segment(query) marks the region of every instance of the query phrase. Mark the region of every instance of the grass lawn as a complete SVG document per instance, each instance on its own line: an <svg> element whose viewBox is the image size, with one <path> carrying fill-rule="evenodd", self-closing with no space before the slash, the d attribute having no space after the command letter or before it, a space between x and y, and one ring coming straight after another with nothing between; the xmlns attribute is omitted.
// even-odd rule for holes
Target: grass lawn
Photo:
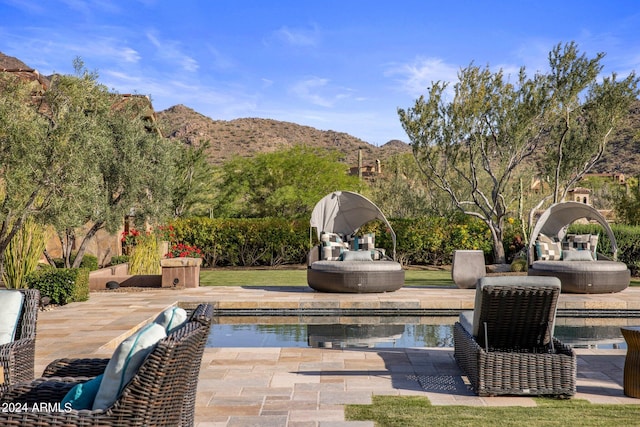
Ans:
<svg viewBox="0 0 640 427"><path fill-rule="evenodd" d="M216 268L214 269L201 269L200 276L200 286L307 286L306 275L306 269L236 269ZM455 286L452 280L450 271L444 270L440 270L410 269L405 272L405 286Z"/></svg>
<svg viewBox="0 0 640 427"><path fill-rule="evenodd" d="M253 269L249 268L243 269L213 268L215 269L202 269L200 273L200 286L307 286L306 277L306 269L302 268L292 269ZM424 269L412 268L405 271L405 286L424 286L455 287L449 270L443 269ZM640 278L632 278L630 286L640 286Z"/></svg>
<svg viewBox="0 0 640 427"><path fill-rule="evenodd" d="M586 401L577 399L563 400L536 398L537 407L518 407L514 406L498 407L481 407L446 405L433 407L427 398L412 396L373 396L372 405L346 405L345 410L346 421L373 420L377 426L419 427L426 426L499 426L503 427L528 425L535 426L607 426L617 425L624 426L640 425L640 405L622 405L592 404Z"/></svg>

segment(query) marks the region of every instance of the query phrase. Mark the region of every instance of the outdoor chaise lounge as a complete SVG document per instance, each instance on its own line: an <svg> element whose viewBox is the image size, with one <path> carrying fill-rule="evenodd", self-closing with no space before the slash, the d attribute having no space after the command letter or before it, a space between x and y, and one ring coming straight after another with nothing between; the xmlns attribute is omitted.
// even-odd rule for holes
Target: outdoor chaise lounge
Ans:
<svg viewBox="0 0 640 427"><path fill-rule="evenodd" d="M35 346L37 317L40 300L40 292L35 289L23 289L19 290L0 290L0 316L4 335L0 332L0 371L0 395L11 385L18 382L31 381L34 377Z"/></svg>
<svg viewBox="0 0 640 427"><path fill-rule="evenodd" d="M388 221L377 206L360 194L346 191L336 191L326 196L317 203L312 213L310 224L312 229L316 228L319 244L311 249L308 255L307 281L309 286L315 290L325 292L370 293L394 291L404 286L404 271L399 263L395 261L396 236ZM376 219L384 222L392 238L393 246L392 257L387 256L384 250L375 247L375 235L371 233L364 235L357 234L360 227L371 221Z"/></svg>
<svg viewBox="0 0 640 427"><path fill-rule="evenodd" d="M0 425L50 426L193 426L196 391L202 356L209 333L214 308L209 304L200 304L190 315L172 314L179 312L167 309L152 322L121 343L111 359L60 359L53 362L45 369L42 378L13 385L0 398L2 408L24 408L29 410L0 411ZM107 378L121 384L105 384ZM126 360L115 360L121 355L127 355ZM176 319L181 320L175 327ZM158 341L151 339L161 337Z"/></svg>
<svg viewBox="0 0 640 427"><path fill-rule="evenodd" d="M559 278L562 284L562 292L571 293L587 293L591 294L619 292L627 288L630 282L630 272L625 263L616 261L618 248L614 234L605 218L593 206L572 201L552 205L541 215L530 237L528 256L529 261L528 276L551 276ZM611 244L612 260L597 251L599 235L577 235L567 234L568 226L582 218L600 223L606 233Z"/></svg>
<svg viewBox="0 0 640 427"><path fill-rule="evenodd" d="M476 290L474 311L461 313L459 321L454 324L454 357L468 378L472 388L479 396L512 395L545 395L563 397L572 397L576 390L576 356L573 350L553 337L557 300L560 293L560 281L554 277L492 276L480 278Z"/></svg>

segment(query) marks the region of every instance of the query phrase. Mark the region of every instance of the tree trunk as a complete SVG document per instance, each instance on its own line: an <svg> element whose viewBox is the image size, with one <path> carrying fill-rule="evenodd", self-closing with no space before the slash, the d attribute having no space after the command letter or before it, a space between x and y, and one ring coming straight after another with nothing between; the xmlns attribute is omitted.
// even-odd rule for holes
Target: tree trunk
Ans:
<svg viewBox="0 0 640 427"><path fill-rule="evenodd" d="M506 256L504 248L503 239L503 232L501 228L492 223L487 223L488 226L491 232L493 243L494 263L499 264L506 264Z"/></svg>
<svg viewBox="0 0 640 427"><path fill-rule="evenodd" d="M104 221L98 221L94 223L84 237L79 247L77 252L76 257L72 266L74 268L79 268L86 250L86 246L87 246L91 238L94 237L98 230L102 228L104 224Z"/></svg>

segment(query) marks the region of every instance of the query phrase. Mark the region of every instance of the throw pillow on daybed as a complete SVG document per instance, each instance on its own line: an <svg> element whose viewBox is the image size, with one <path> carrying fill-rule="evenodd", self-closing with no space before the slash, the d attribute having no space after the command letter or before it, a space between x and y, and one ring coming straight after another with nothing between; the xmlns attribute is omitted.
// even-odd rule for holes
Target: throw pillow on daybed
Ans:
<svg viewBox="0 0 640 427"><path fill-rule="evenodd" d="M593 257L593 259L597 259L597 246L599 238L599 235L585 234L567 234L563 242L563 250L583 250L590 251Z"/></svg>
<svg viewBox="0 0 640 427"><path fill-rule="evenodd" d="M355 251L349 250L342 253L341 261L373 261L370 251Z"/></svg>
<svg viewBox="0 0 640 427"><path fill-rule="evenodd" d="M363 235L356 235L352 236L349 240L349 249L353 251L363 250L367 250L367 251L375 249L375 233L368 233Z"/></svg>
<svg viewBox="0 0 640 427"><path fill-rule="evenodd" d="M321 242L322 246L321 251L321 259L335 261L339 260L343 252L349 248L348 243L344 242L341 236L337 233L325 232L323 231L321 234Z"/></svg>
<svg viewBox="0 0 640 427"><path fill-rule="evenodd" d="M555 241L549 237L541 233L538 237L536 244L537 259L542 260L562 260L562 245L560 241Z"/></svg>
<svg viewBox="0 0 640 427"><path fill-rule="evenodd" d="M564 250L563 253L563 261L593 261L594 259L591 251L585 250Z"/></svg>
<svg viewBox="0 0 640 427"><path fill-rule="evenodd" d="M20 291L12 290L0 290L0 345L13 342L23 306L24 295Z"/></svg>

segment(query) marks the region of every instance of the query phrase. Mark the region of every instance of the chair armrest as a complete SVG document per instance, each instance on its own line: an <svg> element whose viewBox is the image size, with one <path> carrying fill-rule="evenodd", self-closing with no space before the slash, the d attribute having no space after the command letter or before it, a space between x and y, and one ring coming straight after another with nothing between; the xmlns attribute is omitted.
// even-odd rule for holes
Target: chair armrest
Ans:
<svg viewBox="0 0 640 427"><path fill-rule="evenodd" d="M46 378L51 377L94 377L103 373L110 359L106 358L82 358L76 359L65 358L55 360L48 365L43 372L42 376Z"/></svg>
<svg viewBox="0 0 640 427"><path fill-rule="evenodd" d="M6 392L2 394L0 401L4 403L13 402L30 405L35 404L39 404L42 402L60 402L71 388L73 388L77 383L87 381L87 378L76 378L78 379L51 377L53 378L40 378L30 382L19 383L11 386Z"/></svg>
<svg viewBox="0 0 640 427"><path fill-rule="evenodd" d="M0 379L0 392L6 387L11 384L24 381L30 381L34 379L35 340L31 338L23 338L0 346L0 365L3 369L4 373L4 377Z"/></svg>

